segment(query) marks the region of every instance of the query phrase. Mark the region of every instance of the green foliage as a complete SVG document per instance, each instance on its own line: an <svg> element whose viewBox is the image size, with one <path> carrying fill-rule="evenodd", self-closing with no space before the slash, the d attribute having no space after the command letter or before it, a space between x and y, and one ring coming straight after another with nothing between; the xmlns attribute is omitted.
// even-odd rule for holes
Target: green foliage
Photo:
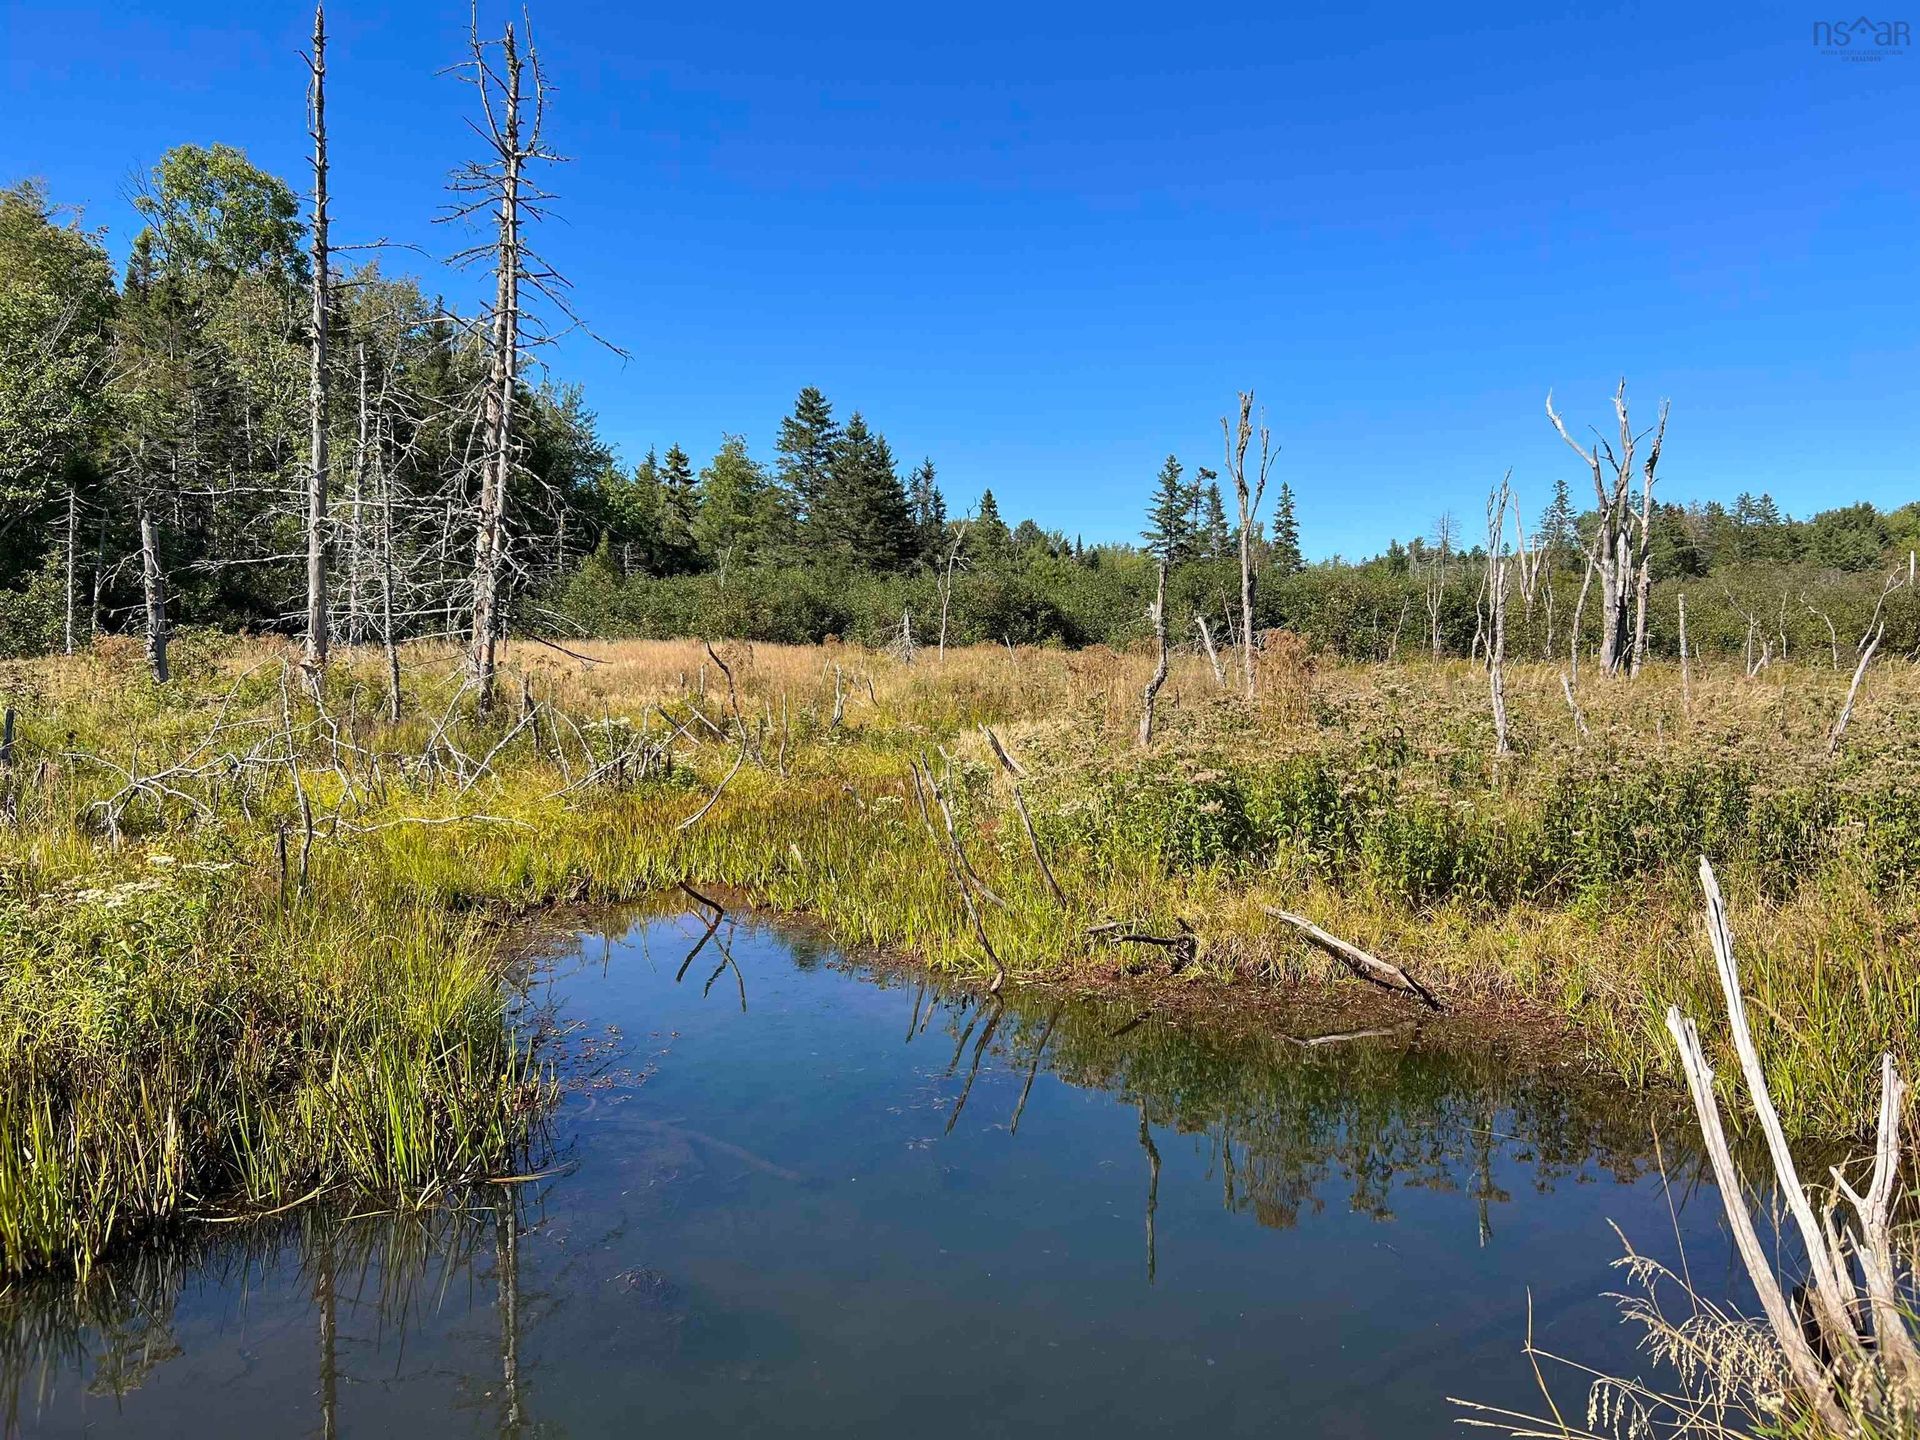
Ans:
<svg viewBox="0 0 1920 1440"><path fill-rule="evenodd" d="M114 301L110 269L100 238L71 224L61 225L42 185L30 181L0 192L0 581L7 578L9 555L18 566L29 552L25 537L13 533L37 516L60 483L81 463L102 417L106 392L104 373Z"/></svg>

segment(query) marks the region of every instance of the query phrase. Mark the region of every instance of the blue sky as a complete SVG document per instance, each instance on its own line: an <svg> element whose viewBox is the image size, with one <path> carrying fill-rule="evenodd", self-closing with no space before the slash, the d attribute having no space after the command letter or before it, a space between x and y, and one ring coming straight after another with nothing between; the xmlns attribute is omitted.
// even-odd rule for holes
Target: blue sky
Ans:
<svg viewBox="0 0 1920 1440"><path fill-rule="evenodd" d="M736 430L764 457L796 389L812 383L886 432L904 463L931 454L956 511L989 485L1007 513L1098 540L1130 537L1162 455L1219 467L1218 415L1249 384L1268 407L1310 555L1371 553L1451 508L1468 524L1509 465L1531 515L1557 476L1585 482L1541 411L1551 385L1572 423L1604 422L1612 384L1624 373L1643 411L1674 401L1663 488L1677 499L1768 489L1794 514L1862 498L1893 505L1920 496L1919 48L1864 64L1820 53L1807 7L1308 6L642 6L544 1L533 16L552 81L561 215L539 242L574 282L581 308L629 361L576 337L552 354L628 457L676 439L700 460ZM7 0L0 32L0 181L37 173L126 245L128 179L174 143L225 141L298 182L304 174L301 47L311 12L279 3L32 5ZM461 56L466 5L339 0L329 11L336 237L410 240L444 256L466 240L432 224L446 173L470 151L464 88L436 71ZM395 257L457 301L473 297L481 280Z"/></svg>

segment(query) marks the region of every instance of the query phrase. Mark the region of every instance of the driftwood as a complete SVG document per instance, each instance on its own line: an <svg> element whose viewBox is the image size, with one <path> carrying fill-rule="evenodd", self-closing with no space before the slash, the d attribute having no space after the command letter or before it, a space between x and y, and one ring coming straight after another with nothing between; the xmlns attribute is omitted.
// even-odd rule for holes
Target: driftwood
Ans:
<svg viewBox="0 0 1920 1440"><path fill-rule="evenodd" d="M1089 938L1105 939L1113 943L1128 943L1161 948L1171 952L1171 973L1178 974L1198 957L1198 937L1186 920L1175 917L1180 934L1172 936L1162 936L1129 928L1123 922L1109 922L1088 929ZM1128 966L1129 974L1137 974L1144 966Z"/></svg>
<svg viewBox="0 0 1920 1440"><path fill-rule="evenodd" d="M1413 996L1431 1010L1442 1011L1446 1008L1428 987L1400 967L1385 961L1323 929L1305 918L1271 906L1262 906L1264 913L1289 925L1311 943L1343 964L1357 977L1382 988Z"/></svg>

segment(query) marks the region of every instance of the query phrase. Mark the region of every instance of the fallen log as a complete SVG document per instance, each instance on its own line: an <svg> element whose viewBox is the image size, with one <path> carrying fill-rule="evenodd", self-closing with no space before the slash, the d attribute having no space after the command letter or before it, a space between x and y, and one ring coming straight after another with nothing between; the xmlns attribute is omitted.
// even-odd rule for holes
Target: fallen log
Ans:
<svg viewBox="0 0 1920 1440"><path fill-rule="evenodd" d="M1343 964L1357 977L1382 988L1411 995L1431 1010L1442 1011L1446 1008L1428 987L1400 967L1385 961L1323 929L1305 918L1272 906L1262 906L1264 913L1289 925L1311 943Z"/></svg>

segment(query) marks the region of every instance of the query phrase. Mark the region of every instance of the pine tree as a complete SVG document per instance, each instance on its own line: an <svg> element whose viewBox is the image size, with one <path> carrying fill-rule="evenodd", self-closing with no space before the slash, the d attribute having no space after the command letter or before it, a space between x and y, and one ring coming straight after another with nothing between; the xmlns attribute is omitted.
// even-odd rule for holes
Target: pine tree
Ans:
<svg viewBox="0 0 1920 1440"><path fill-rule="evenodd" d="M1150 554L1173 565L1190 558L1193 551L1192 498L1189 489L1183 482L1183 468L1175 456L1169 454L1159 471L1148 513L1148 528L1140 532Z"/></svg>
<svg viewBox="0 0 1920 1440"><path fill-rule="evenodd" d="M910 512L916 535L918 559L924 563L937 566L943 557L947 514L944 498L936 482L934 465L930 458L925 458L912 473L908 484Z"/></svg>
<svg viewBox="0 0 1920 1440"><path fill-rule="evenodd" d="M1293 495L1288 484L1282 481L1278 494L1271 547L1271 563L1276 572L1283 575L1295 573L1304 567Z"/></svg>
<svg viewBox="0 0 1920 1440"><path fill-rule="evenodd" d="M827 488L839 434L829 401L819 389L809 386L800 391L792 414L782 420L776 446L776 477L788 493L790 507L801 527L810 527Z"/></svg>

